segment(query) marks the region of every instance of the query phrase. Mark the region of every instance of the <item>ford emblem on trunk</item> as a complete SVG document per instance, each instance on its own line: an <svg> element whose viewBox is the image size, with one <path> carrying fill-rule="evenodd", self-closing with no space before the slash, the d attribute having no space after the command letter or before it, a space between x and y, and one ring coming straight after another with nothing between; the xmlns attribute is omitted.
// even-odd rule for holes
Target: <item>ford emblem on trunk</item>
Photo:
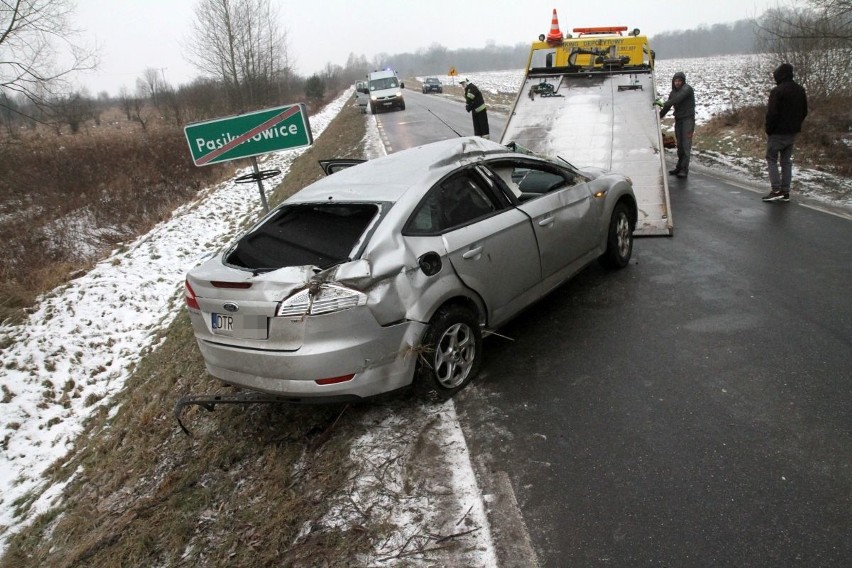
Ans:
<svg viewBox="0 0 852 568"><path fill-rule="evenodd" d="M230 302L223 304L223 308L227 311L230 312L236 312L239 310L239 306L236 303Z"/></svg>

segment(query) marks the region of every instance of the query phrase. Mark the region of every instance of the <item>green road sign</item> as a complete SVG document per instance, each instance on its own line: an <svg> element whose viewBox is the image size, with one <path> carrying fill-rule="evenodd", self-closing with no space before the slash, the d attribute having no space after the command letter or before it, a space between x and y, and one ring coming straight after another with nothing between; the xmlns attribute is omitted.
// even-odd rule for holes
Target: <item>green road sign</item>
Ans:
<svg viewBox="0 0 852 568"><path fill-rule="evenodd" d="M195 166L201 166L283 150L310 146L313 141L305 105L299 104L274 108L186 125L184 131Z"/></svg>

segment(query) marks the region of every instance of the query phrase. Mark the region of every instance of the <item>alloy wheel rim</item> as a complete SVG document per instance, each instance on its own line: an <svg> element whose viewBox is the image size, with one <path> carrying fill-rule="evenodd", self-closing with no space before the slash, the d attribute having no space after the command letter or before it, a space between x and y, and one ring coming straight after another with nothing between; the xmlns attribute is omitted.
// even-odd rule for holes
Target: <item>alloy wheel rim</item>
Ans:
<svg viewBox="0 0 852 568"><path fill-rule="evenodd" d="M476 345L472 329L464 323L457 323L447 329L441 337L436 347L435 358L435 374L438 381L443 387L452 389L457 387L463 383L469 374L472 367L476 353Z"/></svg>
<svg viewBox="0 0 852 568"><path fill-rule="evenodd" d="M616 233L619 253L622 258L626 258L630 249L630 232L629 223L625 215L621 214L617 220Z"/></svg>

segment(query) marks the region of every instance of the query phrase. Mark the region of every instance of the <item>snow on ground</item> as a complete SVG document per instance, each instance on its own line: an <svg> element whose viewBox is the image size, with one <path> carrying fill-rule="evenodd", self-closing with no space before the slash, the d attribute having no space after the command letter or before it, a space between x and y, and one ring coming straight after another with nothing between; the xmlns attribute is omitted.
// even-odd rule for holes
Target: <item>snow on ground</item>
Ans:
<svg viewBox="0 0 852 568"><path fill-rule="evenodd" d="M90 272L43 297L34 311L22 325L0 325L0 345L10 345L2 349L2 453L0 459L0 535L5 535L6 529L21 522L13 516L15 501L42 486L41 474L52 462L65 456L81 429L81 423L101 405L110 406L110 397L122 389L135 364L154 346L157 331L167 326L183 306L182 287L186 271L231 241L244 223L259 214L260 200L256 184L236 184L229 181L203 191L196 201L176 210L170 219L95 266ZM347 100L349 92L309 119L315 136L319 136ZM294 159L303 151L298 150L269 155L261 164L262 169L279 168L285 175ZM36 505L34 513L50 504L44 496Z"/></svg>
<svg viewBox="0 0 852 568"><path fill-rule="evenodd" d="M97 265L92 271L45 296L24 324L0 326L0 347L3 419L0 428L0 553L9 534L52 505L62 487L45 488L41 475L52 462L65 456L85 419L122 389L135 364L156 345L156 332L169 324L182 306L182 286L185 272L232 240L248 219L258 216L259 202L256 186L226 182L202 192L196 201L175 211L172 218ZM383 561L382 554L395 555L428 531L422 526L408 523L416 510L428 521L457 516L473 529L465 537L464 565L493 565L494 553L481 499L452 403L408 417L376 416L376 425L352 450L359 472L412 442L411 437L396 439L403 446L389 447L402 419L416 425L402 430L417 433L428 423L445 446L453 504L418 497L401 506L375 492L369 476L353 478L351 494L358 500L374 499L398 527L409 527L391 538L367 563ZM696 90L699 122L734 106L763 101L772 85L767 71L755 73L756 63L740 56L686 60L659 60L657 66L658 92L668 94L670 75L681 69ZM495 93L515 93L522 81L522 70L469 74L479 88ZM317 137L352 95L350 90L309 120ZM269 155L262 163L263 168L279 168L285 176L300 150ZM796 169L796 180L817 197L826 174ZM372 158L384 153L373 117L367 118L370 129L364 141L366 156ZM747 158L716 157L731 174L756 171ZM354 523L353 513L343 505L331 510L323 523ZM15 502L32 494L42 495L23 519L14 516ZM848 180L835 180L846 192L833 202L852 206L852 191ZM453 84L455 78L442 76L442 83ZM402 554L401 559L410 565L414 558Z"/></svg>
<svg viewBox="0 0 852 568"><path fill-rule="evenodd" d="M184 273L230 242L246 223L259 214L260 201L255 184L244 185L226 182L202 192L196 201L177 210L170 219L97 265L92 271L45 296L24 324L0 326L0 345L10 345L2 350L2 453L0 457L0 554L9 535L52 506L61 493L62 486L45 487L41 475L50 464L66 455L86 418L123 388L135 364L156 346L156 332L169 325L182 306ZM344 504L359 502L365 509L382 510L389 521L404 529L387 540L365 564L393 565L393 557L408 563L441 553L445 546L437 546L438 552L422 554L435 544L433 535L453 519L445 535L461 532L457 525L467 528L463 548L453 559L469 566L488 566L496 564L485 513L452 401L434 409L421 408L406 416L381 416L382 408L364 418L376 424L353 448L354 475L351 488L321 522L334 526L359 523L356 513ZM376 484L375 465L394 460L414 446L418 435L427 429L440 439L433 443L444 450L444 466L450 474L442 493L453 497L438 507L434 492L428 488L403 502L389 497L402 483L400 466L382 467L382 482ZM309 121L317 138L352 95L350 89ZM374 118L370 118L364 144L366 158L373 158L385 154ZM301 150L271 154L260 164L263 169L279 168L284 176ZM31 499L27 494L39 496L23 519L15 516L16 500Z"/></svg>

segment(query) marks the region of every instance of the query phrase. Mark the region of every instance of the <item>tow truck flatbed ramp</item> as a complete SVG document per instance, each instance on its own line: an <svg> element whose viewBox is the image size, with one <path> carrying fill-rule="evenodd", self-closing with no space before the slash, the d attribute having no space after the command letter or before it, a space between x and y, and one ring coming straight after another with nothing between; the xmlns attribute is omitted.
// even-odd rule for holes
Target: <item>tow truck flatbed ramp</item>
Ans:
<svg viewBox="0 0 852 568"><path fill-rule="evenodd" d="M626 174L632 179L640 215L634 233L638 236L671 236L672 227L661 132L656 109L653 105L655 89L652 73L627 73L621 74L580 73L545 76L527 76L502 137L504 143L511 141L542 155L559 156L581 168L590 166Z"/></svg>
<svg viewBox="0 0 852 568"><path fill-rule="evenodd" d="M637 28L626 35L627 26L573 28L574 35L562 35L554 8L549 33L539 35L538 41L532 43L524 80L501 138L503 145L513 142L538 154L550 157L561 157L580 169L593 167L626 175L632 180L638 208L638 219L634 236L671 236L673 230L665 159L658 111L655 105L654 56L646 37Z"/></svg>

